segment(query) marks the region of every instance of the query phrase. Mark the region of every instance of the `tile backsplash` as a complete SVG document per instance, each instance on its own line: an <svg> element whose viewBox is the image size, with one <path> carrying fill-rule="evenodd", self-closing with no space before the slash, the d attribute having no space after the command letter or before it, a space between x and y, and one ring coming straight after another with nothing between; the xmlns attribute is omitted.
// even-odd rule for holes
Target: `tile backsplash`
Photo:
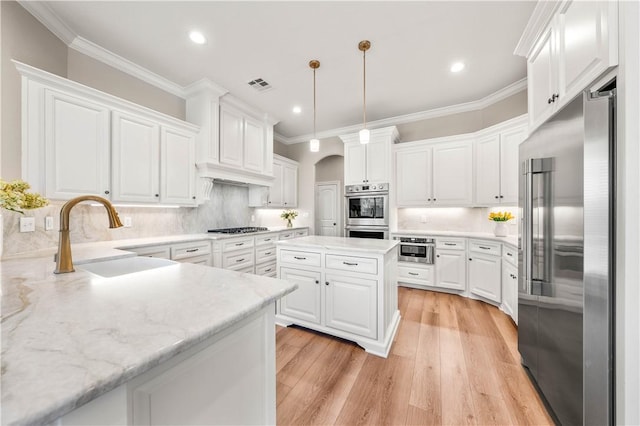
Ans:
<svg viewBox="0 0 640 426"><path fill-rule="evenodd" d="M72 243L76 243L181 234L200 233L215 228L249 226L253 209L248 207L248 190L243 187L216 184L213 188L211 199L197 208L168 208L116 207L123 222L125 217L131 217L132 227L128 228L109 229L106 210L100 205L94 206L85 203L74 206L70 216L70 233ZM0 211L3 222L3 256L58 246L59 217L60 210L64 202L52 201L50 205L44 208L28 211L24 215L7 211ZM19 233L19 218L25 216L35 218L36 226L35 232ZM45 216L54 216L54 230L44 231Z"/></svg>
<svg viewBox="0 0 640 426"><path fill-rule="evenodd" d="M517 235L518 231L517 225L518 221L517 212L518 208L514 206L509 207L475 208L404 208L398 209L398 230L422 230L441 231L472 232L484 232L489 233L493 232L495 225L492 221L488 220L489 213L495 211L509 211L517 218L507 222L508 232L509 235Z"/></svg>

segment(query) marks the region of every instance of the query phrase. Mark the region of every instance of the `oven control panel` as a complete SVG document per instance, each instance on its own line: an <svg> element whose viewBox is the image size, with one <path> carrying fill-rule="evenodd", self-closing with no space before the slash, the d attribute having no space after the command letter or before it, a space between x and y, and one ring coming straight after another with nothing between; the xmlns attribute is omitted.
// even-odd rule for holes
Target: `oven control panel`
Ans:
<svg viewBox="0 0 640 426"><path fill-rule="evenodd" d="M352 185L347 185L345 188L345 192L348 194L358 193L379 192L384 192L389 190L389 183L376 183L374 184Z"/></svg>

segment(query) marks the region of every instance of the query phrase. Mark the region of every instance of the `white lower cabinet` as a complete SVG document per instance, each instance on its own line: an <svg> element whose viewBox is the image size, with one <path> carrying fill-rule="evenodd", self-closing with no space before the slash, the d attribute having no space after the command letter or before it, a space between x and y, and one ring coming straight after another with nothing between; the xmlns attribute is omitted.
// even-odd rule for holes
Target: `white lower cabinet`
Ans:
<svg viewBox="0 0 640 426"><path fill-rule="evenodd" d="M512 317L515 323L518 324L518 279L517 256L517 249L505 244L503 252L502 271L502 310Z"/></svg>
<svg viewBox="0 0 640 426"><path fill-rule="evenodd" d="M129 248L123 247L124 250L130 251L138 254L139 256L163 258L172 260L183 263L191 263L212 266L211 251L211 243L207 240L199 241L175 244L142 247L136 248Z"/></svg>
<svg viewBox="0 0 640 426"><path fill-rule="evenodd" d="M430 265L422 263L404 262L398 262L398 277L399 285L408 287L421 288L429 288L435 286L434 275L434 265Z"/></svg>
<svg viewBox="0 0 640 426"><path fill-rule="evenodd" d="M468 268L469 272L469 289L471 293L499 303L501 302L501 258L495 256L479 254L471 254L469 258Z"/></svg>
<svg viewBox="0 0 640 426"><path fill-rule="evenodd" d="M367 352L384 357L388 355L399 320L399 313L397 307L397 279L395 266L397 255L397 249L393 249L387 253L352 252L348 255L343 252L330 250L320 246L316 248L307 246L291 247L287 244L278 245L278 277L298 284L298 289L284 297L277 304L276 323L285 326L294 324L353 341L364 348Z"/></svg>
<svg viewBox="0 0 640 426"><path fill-rule="evenodd" d="M465 291L466 289L466 255L465 251L446 249L436 249L436 258L435 262L436 268L436 287Z"/></svg>

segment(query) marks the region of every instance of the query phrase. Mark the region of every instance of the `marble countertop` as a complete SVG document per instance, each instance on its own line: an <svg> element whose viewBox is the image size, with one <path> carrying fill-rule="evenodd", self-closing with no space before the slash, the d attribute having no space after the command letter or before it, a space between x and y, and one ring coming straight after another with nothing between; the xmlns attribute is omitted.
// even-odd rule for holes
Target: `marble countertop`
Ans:
<svg viewBox="0 0 640 426"><path fill-rule="evenodd" d="M435 237L442 236L449 237L472 238L497 241L508 244L516 248L518 247L518 235L511 235L504 237L496 237L493 233L477 232L444 231L416 230L399 230L390 233L393 236L431 236Z"/></svg>
<svg viewBox="0 0 640 426"><path fill-rule="evenodd" d="M385 254L394 248L400 242L392 240L385 240L358 238L335 237L323 236L306 236L288 240L280 240L275 243L281 247L309 248L348 251L355 251L381 254Z"/></svg>
<svg viewBox="0 0 640 426"><path fill-rule="evenodd" d="M2 311L2 424L46 424L184 351L254 313L295 289L295 285L286 281L192 264L176 264L133 274L110 278L104 278L80 270L69 274L53 275L55 265L50 257L21 257L3 260L1 264ZM133 255L128 252L112 248L132 245L121 241L73 247L74 258L83 260L108 259ZM181 241L207 239L207 235L185 236ZM177 242L173 236L163 241Z"/></svg>

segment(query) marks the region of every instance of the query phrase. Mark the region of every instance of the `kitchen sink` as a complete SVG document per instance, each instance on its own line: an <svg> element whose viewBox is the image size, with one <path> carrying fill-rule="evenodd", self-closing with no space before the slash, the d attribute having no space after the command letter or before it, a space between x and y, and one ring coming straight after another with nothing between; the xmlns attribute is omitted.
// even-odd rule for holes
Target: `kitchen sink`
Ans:
<svg viewBox="0 0 640 426"><path fill-rule="evenodd" d="M80 265L76 265L76 268L88 272L107 278L130 274L177 264L178 262L172 261L168 259L147 257L129 257L118 259L94 262Z"/></svg>

